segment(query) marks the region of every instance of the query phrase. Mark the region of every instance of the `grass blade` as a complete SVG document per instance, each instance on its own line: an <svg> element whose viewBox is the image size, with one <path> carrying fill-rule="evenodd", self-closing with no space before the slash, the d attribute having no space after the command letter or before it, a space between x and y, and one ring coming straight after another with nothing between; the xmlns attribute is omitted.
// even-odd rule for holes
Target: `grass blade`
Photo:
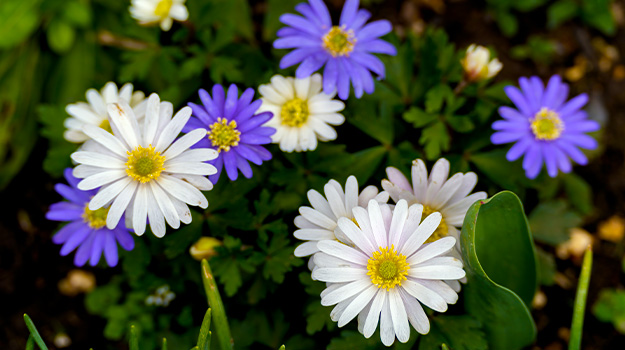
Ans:
<svg viewBox="0 0 625 350"><path fill-rule="evenodd" d="M569 350L580 350L585 310L589 284L592 267L592 251L589 245L584 255L581 272L574 304L574 310L569 343Z"/></svg>
<svg viewBox="0 0 625 350"><path fill-rule="evenodd" d="M138 341L137 329L136 328L134 325L131 325L130 334L130 342L129 346L130 350L139 350Z"/></svg>
<svg viewBox="0 0 625 350"><path fill-rule="evenodd" d="M42 339L33 322L30 317L26 314L24 314L24 318L26 325L29 330L32 337L33 337L34 341L39 347L42 350L48 350L47 346L45 344Z"/></svg>
<svg viewBox="0 0 625 350"><path fill-rule="evenodd" d="M202 269L202 276L204 288L207 295L208 303L211 310L213 326L216 336L218 345L218 349L225 350L232 350L234 342L231 334L222 300L220 296L214 276L207 261L204 258L201 263Z"/></svg>
<svg viewBox="0 0 625 350"><path fill-rule="evenodd" d="M211 333L210 329L211 317L211 308L208 308L206 312L203 320L198 338L197 348L200 350L210 350Z"/></svg>

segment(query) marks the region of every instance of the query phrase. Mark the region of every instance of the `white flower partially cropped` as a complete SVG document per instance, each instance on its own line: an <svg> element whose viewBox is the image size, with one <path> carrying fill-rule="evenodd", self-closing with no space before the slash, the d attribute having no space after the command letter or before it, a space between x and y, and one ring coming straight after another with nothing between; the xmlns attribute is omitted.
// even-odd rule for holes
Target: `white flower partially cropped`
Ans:
<svg viewBox="0 0 625 350"><path fill-rule="evenodd" d="M332 99L336 94L329 95L322 92L322 77L318 73L303 79L300 79L278 75L272 76L270 84L260 85L259 90L263 102L259 112L269 111L273 113L273 117L265 125L276 129L276 133L272 135L272 142L279 144L280 149L285 152L315 150L319 141L328 141L336 139L337 133L330 125L341 125L345 120L344 116L338 112L344 110L344 102Z"/></svg>
<svg viewBox="0 0 625 350"><path fill-rule="evenodd" d="M359 186L355 176L349 176L346 182L345 191L337 181L331 179L324 187L325 197L316 190L309 190L307 195L312 207L304 206L299 208L300 215L295 218L295 224L299 229L293 233L296 238L307 241L296 248L294 254L297 258L311 255L319 251L317 247L317 242L323 240L332 240L336 238L334 232L340 217L353 218L352 209L358 206L366 207L371 199L381 203L386 203L389 198L388 192L380 192L375 186L368 186L359 193ZM312 257L308 265L311 270L315 267Z"/></svg>
<svg viewBox="0 0 625 350"><path fill-rule="evenodd" d="M455 238L446 237L431 243L424 243L436 229L441 221L441 215L437 212L430 215L421 222L424 207L419 204L408 205L407 201L401 199L392 211L388 204L380 204L371 199L367 209L357 207L353 209L355 222L347 218L339 218L337 231L341 231L352 243L348 245L336 240L325 240L318 243L319 252L314 255L316 267L312 274L315 279L329 284L321 294L321 305L336 305L331 312L331 318L340 328L358 316L358 329L367 339L373 334L379 322L382 343L389 347L396 338L401 342L408 342L410 335L410 324L421 334L428 334L430 327L429 320L421 305L422 304L437 312L445 312L450 304L456 303L459 295L442 280L456 280L465 276L461 259L443 255L453 249Z"/></svg>
<svg viewBox="0 0 625 350"><path fill-rule="evenodd" d="M144 234L148 218L153 233L158 237L165 236L165 220L172 228L178 228L181 222L188 224L192 218L187 204L206 208L209 204L200 190L210 190L213 186L206 176L217 172L213 165L203 162L217 158L216 150L204 148L188 149L206 136L206 129L196 129L175 140L191 115L190 107L184 107L172 118L173 108L170 102L161 102L157 94L151 94L148 100L146 116L142 128L138 123L133 111L125 101L107 105L113 134L93 125L85 125L82 131L94 141L87 149L73 153L70 157L78 164L73 172L74 176L84 179L77 185L80 190L100 189L89 203L89 209L93 210L110 205L106 223L108 228L115 228L124 211L136 234Z"/></svg>
<svg viewBox="0 0 625 350"><path fill-rule="evenodd" d="M487 48L479 45L472 44L467 48L465 57L461 61L467 80L473 82L488 79L496 75L503 67L501 62L496 58L490 59L490 53Z"/></svg>
<svg viewBox="0 0 625 350"><path fill-rule="evenodd" d="M64 120L64 125L67 129L64 133L64 138L70 142L81 143L86 141L90 138L82 131L83 126L87 124L97 126L109 131L111 131L108 119L107 104L112 103L116 103L122 100L129 103L138 119L142 119L145 114L146 105L145 94L140 91L133 91L133 85L129 83L124 84L119 91L116 84L112 82L107 82L100 92L94 89L89 89L86 93L86 98L89 103L79 102L67 105L66 111L71 117Z"/></svg>
<svg viewBox="0 0 625 350"><path fill-rule="evenodd" d="M129 10L132 17L139 21L140 25L149 25L159 23L162 30L167 31L171 28L174 19L180 21L184 21L188 19L188 10L184 4L186 0L132 0Z"/></svg>
<svg viewBox="0 0 625 350"><path fill-rule="evenodd" d="M382 180L382 186L395 202L405 198L409 204L419 203L423 205L425 215L439 211L442 215L442 221L428 242L432 242L446 236L453 236L456 240L456 248L452 253L459 259L461 255L459 235L467 211L475 201L485 199L488 195L484 192L471 193L477 183L477 175L472 172L464 173L457 173L448 179L450 164L446 159L442 158L435 163L428 179L428 172L424 162L420 159L413 161L411 171L412 185L408 180L399 170L390 166L386 170L389 180ZM461 285L456 281L450 281L450 285L458 292Z"/></svg>

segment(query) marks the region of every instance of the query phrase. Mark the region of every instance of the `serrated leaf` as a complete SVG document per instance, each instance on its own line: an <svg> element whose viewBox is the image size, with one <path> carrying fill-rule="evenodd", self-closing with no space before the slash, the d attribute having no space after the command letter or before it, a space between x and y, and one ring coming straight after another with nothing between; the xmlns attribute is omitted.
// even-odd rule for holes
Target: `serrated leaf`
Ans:
<svg viewBox="0 0 625 350"><path fill-rule="evenodd" d="M306 331L308 335L312 335L320 331L325 327L329 330L334 329L336 323L330 319L330 314L331 308L322 306L318 300L307 305L305 313L306 317Z"/></svg>
<svg viewBox="0 0 625 350"><path fill-rule="evenodd" d="M622 334L625 334L625 291L607 288L600 291L598 299L593 307L593 313L601 322L611 322L617 331Z"/></svg>
<svg viewBox="0 0 625 350"><path fill-rule="evenodd" d="M557 200L539 204L532 212L529 217L529 222L535 239L544 243L555 245L562 243L569 239L569 233L570 229L578 226L582 220L577 214L569 209L567 203L562 200Z"/></svg>
<svg viewBox="0 0 625 350"><path fill-rule="evenodd" d="M435 159L440 156L443 151L449 150L450 144L450 137L444 123L438 121L423 129L422 134L419 140L419 144L423 145L427 160Z"/></svg>
<svg viewBox="0 0 625 350"><path fill-rule="evenodd" d="M413 106L407 111L403 113L403 118L404 120L413 124L415 128L420 128L425 126L433 122L439 118L439 114L431 114L427 113L419 107L415 107Z"/></svg>
<svg viewBox="0 0 625 350"><path fill-rule="evenodd" d="M532 343L536 335L536 328L528 308L532 300L537 287L536 264L533 242L528 223L523 211L523 207L518 197L511 192L505 191L497 194L490 199L478 201L470 207L465 217L460 238L463 258L468 282L464 287L465 307L466 311L482 323L489 343L489 349L519 349Z"/></svg>
<svg viewBox="0 0 625 350"><path fill-rule="evenodd" d="M428 90L425 96L425 113L439 113L441 110L444 102L447 101L449 104L449 100L454 98L453 92L451 88L446 84L439 84Z"/></svg>
<svg viewBox="0 0 625 350"><path fill-rule="evenodd" d="M446 117L446 121L449 126L456 131L460 133L467 133L473 131L475 128L475 126L471 119L468 116L452 115Z"/></svg>

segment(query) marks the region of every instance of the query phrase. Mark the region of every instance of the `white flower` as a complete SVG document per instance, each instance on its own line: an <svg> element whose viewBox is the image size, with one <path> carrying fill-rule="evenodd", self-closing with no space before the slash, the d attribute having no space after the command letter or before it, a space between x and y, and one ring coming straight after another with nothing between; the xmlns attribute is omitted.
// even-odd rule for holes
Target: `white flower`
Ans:
<svg viewBox="0 0 625 350"><path fill-rule="evenodd" d="M472 172L464 173L457 173L448 179L450 164L446 159L440 158L435 164L429 177L424 162L420 159L413 161L411 172L412 176L412 186L405 176L396 168L390 167L386 169L389 180L382 180L382 186L389 194L392 199L396 202L401 199L406 199L409 204L419 203L423 205L425 215L439 211L442 215L442 221L428 242L432 242L446 236L453 236L456 240L456 247L452 254L457 258L461 259L461 252L459 236L464 219L469 208L475 201L485 199L488 195L484 192L477 192L469 195L477 183L477 175ZM449 281L450 285L458 292L461 285L456 281Z"/></svg>
<svg viewBox="0 0 625 350"><path fill-rule="evenodd" d="M171 28L174 19L180 21L185 21L188 17L188 10L184 4L186 0L132 0L131 3L130 12L132 17L139 21L140 25L149 25L159 23L162 30L167 31Z"/></svg>
<svg viewBox="0 0 625 350"><path fill-rule="evenodd" d="M67 105L66 111L71 117L64 120L64 125L67 129L64 133L64 138L70 142L80 143L86 141L90 138L82 132L82 127L87 124L98 126L110 131L106 104L112 103L116 103L122 100L129 103L138 119L142 119L145 114L146 102L144 92L138 91L133 92L133 85L129 83L124 84L119 91L116 84L112 82L107 82L100 92L94 89L89 89L86 93L86 98L89 103L81 102Z"/></svg>
<svg viewBox="0 0 625 350"><path fill-rule="evenodd" d="M436 229L442 219L440 213L433 213L422 221L423 205L415 204L409 207L405 200L400 200L392 211L387 204L379 204L371 199L367 209L357 207L353 209L355 222L346 218L339 218L337 230L349 238L353 246L332 239L318 242L319 253L314 256L316 267L312 274L315 279L325 282L329 285L321 294L321 304L325 306L336 305L331 312L331 319L342 327L358 315L358 329L367 339L373 334L379 321L382 344L391 346L396 336L400 342L408 342L410 334L409 322L421 334L429 333L429 320L420 304L424 305L435 311L446 312L448 304L454 304L458 299L457 293L442 280L457 280L465 276L461 260L443 255L453 248L456 240L452 237L446 237L432 243L424 243Z"/></svg>
<svg viewBox="0 0 625 350"><path fill-rule="evenodd" d="M466 55L461 61L461 63L464 69L467 80L474 82L476 81L488 79L496 75L502 68L501 62L496 57L489 61L490 57L490 53L488 49L482 46L472 44L467 48Z"/></svg>
<svg viewBox="0 0 625 350"><path fill-rule="evenodd" d="M304 206L299 208L300 215L295 218L295 224L299 229L294 232L294 236L298 239L308 241L298 246L293 254L298 257L308 256L318 252L317 241L335 239L335 230L339 218L343 217L353 219L352 209L358 206L366 207L371 199L385 204L390 196L385 192L378 193L378 189L374 186L368 186L359 193L359 188L357 180L354 176L349 176L346 182L345 191L337 181L331 179L324 187L325 197L315 190L309 190L307 195L312 207ZM309 261L309 268L313 270L314 264L312 257Z"/></svg>
<svg viewBox="0 0 625 350"><path fill-rule="evenodd" d="M158 95L152 94L148 99L146 116L141 128L132 110L125 101L107 105L113 134L93 125L85 125L82 131L94 141L88 149L76 152L71 155L72 159L79 164L73 171L74 176L84 179L76 186L84 191L101 187L88 204L91 211L110 204L106 224L109 229L115 228L124 211L136 234L144 234L147 218L153 233L158 237L165 235L165 220L172 228L178 228L181 221L187 224L191 222L191 215L187 204L206 208L209 204L200 190L211 190L213 185L205 176L217 173L214 166L203 162L217 158L216 150L202 148L188 149L207 135L205 129L196 129L175 140L191 115L191 108L183 107L172 119L173 107L169 102L160 102Z"/></svg>
<svg viewBox="0 0 625 350"><path fill-rule="evenodd" d="M344 110L344 102L332 99L337 94L329 95L322 92L322 79L320 74L314 74L308 78L300 79L276 75L271 78L271 84L258 86L263 103L259 110L260 112L269 111L273 113L273 118L264 125L276 128L276 133L272 135L272 143L278 143L281 150L286 152L315 150L317 146L317 138L321 141L328 141L336 139L338 133L329 125L341 125L345 119L343 115L337 112Z"/></svg>

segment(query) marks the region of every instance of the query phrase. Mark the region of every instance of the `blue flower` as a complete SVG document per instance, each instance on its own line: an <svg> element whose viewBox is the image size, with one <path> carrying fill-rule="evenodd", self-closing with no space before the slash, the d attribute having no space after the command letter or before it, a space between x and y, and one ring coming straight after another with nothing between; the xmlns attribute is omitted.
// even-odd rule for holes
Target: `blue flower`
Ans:
<svg viewBox="0 0 625 350"><path fill-rule="evenodd" d="M238 89L234 84L230 85L226 94L223 87L218 84L213 86L211 97L205 89L199 89L199 96L203 106L192 103L187 104L192 108L193 114L182 131L186 133L198 128L208 129L207 136L194 145L193 148L212 148L219 152L218 157L210 162L217 168L217 173L209 176L209 180L213 183L217 182L224 167L229 178L233 181L237 179L239 169L246 178L251 178L253 173L252 169L248 162L260 165L272 157L271 153L261 145L271 143L271 136L277 131L273 128L262 126L273 117L271 112L256 113L262 103L261 99L253 101L254 90L250 88L246 89L239 98Z"/></svg>
<svg viewBox="0 0 625 350"><path fill-rule="evenodd" d="M300 3L295 8L303 17L292 14L285 14L280 17L280 21L288 26L279 30L277 34L279 38L273 43L276 49L295 49L282 58L279 67L283 69L299 63L295 76L300 79L307 77L325 65L323 73L323 91L330 95L337 89L339 97L344 100L350 96L350 81L354 88L355 96L359 99L365 91L369 94L374 91L374 83L371 72L375 73L379 79L385 78L385 66L373 53L396 55L395 46L378 38L392 31L392 24L386 20L379 20L366 24L371 15L368 11L358 8L359 0L347 0L344 5L338 26L333 24L328 10L322 0L309 0L309 3Z"/></svg>
<svg viewBox="0 0 625 350"><path fill-rule="evenodd" d="M91 198L97 193L97 189L88 191L79 190L76 185L81 181L72 175L72 169L68 168L64 170L64 175L69 185L57 184L54 189L68 201L59 202L51 205L49 210L46 214L47 219L57 221L70 221L67 225L60 229L52 239L55 244L63 244L60 253L63 257L78 248L73 262L77 266L82 266L89 260L90 266L95 266L99 261L103 253L107 264L112 267L118 263L118 255L117 244L127 251L134 249L134 241L132 236L122 224L111 230L106 227L106 218L109 208L103 208L93 211L88 209L88 204Z"/></svg>
<svg viewBox="0 0 625 350"><path fill-rule="evenodd" d="M584 133L595 131L599 129L599 124L593 120L589 120L586 112L580 109L587 103L589 97L585 94L581 94L566 102L569 91L568 85L562 82L558 75L553 75L545 88L539 77L523 78L518 79L521 89L511 86L505 87L505 92L518 109L503 106L499 108L499 114L505 119L494 122L492 128L497 131L492 135L491 140L494 144L515 143L507 154L507 159L512 162L524 155L523 166L528 178L533 179L539 174L544 162L550 177L555 177L559 170L565 173L571 172L572 166L570 159L582 165L587 164L587 157L577 148L592 149L597 148L597 141Z"/></svg>

